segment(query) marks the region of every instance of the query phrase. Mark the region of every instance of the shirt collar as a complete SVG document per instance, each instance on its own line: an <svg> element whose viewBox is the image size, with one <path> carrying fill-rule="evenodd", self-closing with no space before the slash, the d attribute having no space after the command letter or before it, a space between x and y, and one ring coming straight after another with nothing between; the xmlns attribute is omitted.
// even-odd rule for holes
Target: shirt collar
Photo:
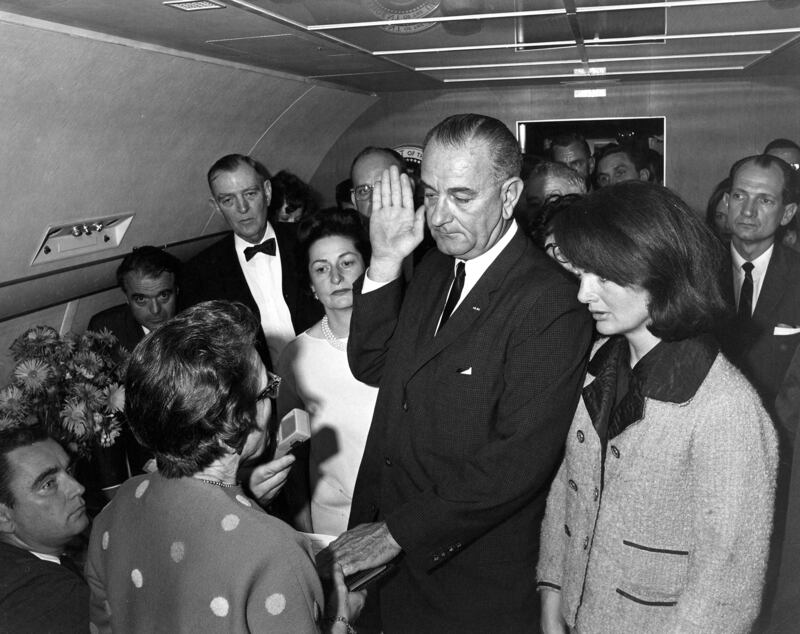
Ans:
<svg viewBox="0 0 800 634"><path fill-rule="evenodd" d="M465 262L465 273L467 280L473 280L477 281L491 265L503 250L511 241L517 231L517 223L513 219L510 226L495 244L488 250L482 254L469 260L455 259L454 266L459 262ZM464 292L462 296L467 295Z"/></svg>
<svg viewBox="0 0 800 634"><path fill-rule="evenodd" d="M29 550L31 554L44 561L47 561L52 563L61 564L61 560L58 556L49 554L41 553L35 551Z"/></svg>
<svg viewBox="0 0 800 634"><path fill-rule="evenodd" d="M234 233L234 242L236 251L242 258L245 247L256 246L244 240ZM256 244L262 244L272 238L276 237L276 232L268 220L264 235L260 241Z"/></svg>
<svg viewBox="0 0 800 634"><path fill-rule="evenodd" d="M775 244L773 242L767 250L756 258L750 261L754 265L753 274L755 276L760 276L765 273L773 253ZM738 274L742 274L742 266L747 260L739 254L731 241L730 248L734 267Z"/></svg>

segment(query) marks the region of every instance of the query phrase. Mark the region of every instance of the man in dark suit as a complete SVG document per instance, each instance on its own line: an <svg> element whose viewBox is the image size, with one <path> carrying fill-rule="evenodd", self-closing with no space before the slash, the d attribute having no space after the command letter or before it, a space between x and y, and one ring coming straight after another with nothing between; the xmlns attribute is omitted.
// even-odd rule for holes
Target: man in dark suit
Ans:
<svg viewBox="0 0 800 634"><path fill-rule="evenodd" d="M116 273L117 283L127 299L126 303L102 311L91 318L88 329L99 332L103 329L109 329L117 338L120 345L130 352L146 334L174 316L176 312L181 261L162 249L152 246L143 246L135 249L123 259Z"/></svg>
<svg viewBox="0 0 800 634"><path fill-rule="evenodd" d="M379 586L381 620L385 632L530 632L538 626L538 604L534 578L540 526L546 497L578 399L591 332L588 312L577 303L575 282L524 236L511 217L521 191L519 146L510 131L498 120L473 114L450 116L427 134L422 165L425 205L414 212L410 182L394 168L385 171L373 191L370 234L373 250L369 268L356 293L348 351L355 377L381 388L355 491L348 532L331 544L330 553L347 574L394 560L397 568ZM422 239L425 217L438 247L422 261L406 291L400 275L402 261Z"/></svg>
<svg viewBox="0 0 800 634"><path fill-rule="evenodd" d="M263 165L248 156L232 154L221 158L209 169L208 176L212 207L225 218L232 232L194 257L187 263L181 296L181 306L189 306L209 299L223 299L241 302L250 308L259 319L262 327L256 347L267 368L274 366L282 349L296 334L304 331L322 317L322 308L301 285L295 255L268 221L268 208L271 196L270 175Z"/></svg>
<svg viewBox="0 0 800 634"><path fill-rule="evenodd" d="M728 224L732 232L730 247L732 265L724 280L730 302L736 309L736 319L720 333L723 350L739 367L760 393L767 409L774 417L776 397L781 388L788 367L800 340L800 255L783 246L776 237L780 227L790 223L797 209L797 195L794 172L783 160L770 155L749 156L736 162L731 169L731 190L724 198L728 207Z"/></svg>
<svg viewBox="0 0 800 634"><path fill-rule="evenodd" d="M797 192L794 170L780 158L767 154L747 157L736 162L730 172L731 188L724 198L728 207L728 225L732 233L730 246L731 266L723 280L731 306L735 308L735 317L717 333L723 351L741 370L759 392L766 408L775 420L780 442L780 460L777 482L774 523L764 596L762 622L767 619L776 590L776 584L785 533L794 438L798 420L785 414L797 411L798 405L790 402L797 398L796 379L797 371L787 372L800 342L800 255L784 246L776 238L780 228L791 221L797 210Z"/></svg>
<svg viewBox="0 0 800 634"><path fill-rule="evenodd" d="M84 488L71 475L70 460L64 449L39 426L0 429L0 632L46 632L69 634L83 633L89 629L89 590L77 567L64 553L67 544L87 527L88 523L83 496Z"/></svg>

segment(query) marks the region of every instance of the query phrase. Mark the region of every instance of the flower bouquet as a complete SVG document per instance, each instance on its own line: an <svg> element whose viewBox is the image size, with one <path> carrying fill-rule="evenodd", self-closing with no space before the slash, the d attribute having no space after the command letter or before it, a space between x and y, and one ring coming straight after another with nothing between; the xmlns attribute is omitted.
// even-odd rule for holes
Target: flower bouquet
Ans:
<svg viewBox="0 0 800 634"><path fill-rule="evenodd" d="M0 427L42 423L51 435L78 457L89 458L96 453L97 448L112 448L122 433L124 397L123 375L125 359L114 335L107 330L98 333L89 331L82 335L69 333L61 337L55 329L44 326L36 326L28 330L15 340L10 347L16 365L10 377L10 384L0 390Z"/></svg>

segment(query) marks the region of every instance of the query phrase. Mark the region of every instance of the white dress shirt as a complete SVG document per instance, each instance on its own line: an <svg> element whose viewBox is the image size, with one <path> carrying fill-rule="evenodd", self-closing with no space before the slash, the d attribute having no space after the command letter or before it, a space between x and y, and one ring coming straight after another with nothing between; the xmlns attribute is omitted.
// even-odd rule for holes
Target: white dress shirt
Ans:
<svg viewBox="0 0 800 634"><path fill-rule="evenodd" d="M750 261L754 267L751 272L753 280L752 311L756 308L760 292L764 279L774 248L774 242L766 251L755 259ZM738 308L741 291L745 276L742 266L747 260L740 255L731 242L730 246L732 257L732 263L735 298L737 308Z"/></svg>
<svg viewBox="0 0 800 634"><path fill-rule="evenodd" d="M240 266L251 293L259 309L261 325L267 342L271 359L276 363L285 345L295 337L290 311L285 301L282 290L282 268L279 249L276 242L275 257L259 252L249 261L245 258L244 249L252 245L238 236L234 236L235 249ZM265 233L259 245L276 236L273 228L268 222Z"/></svg>
<svg viewBox="0 0 800 634"><path fill-rule="evenodd" d="M465 277L464 286L458 302L454 308L454 314L464 299L503 250L510 242L518 230L516 221L512 221L507 231L488 251L470 260L453 259L453 266L454 275L458 262L465 262ZM378 289L391 282L375 282L369 278L369 268L367 270L362 289L362 294ZM437 327L437 332L441 319L441 315Z"/></svg>

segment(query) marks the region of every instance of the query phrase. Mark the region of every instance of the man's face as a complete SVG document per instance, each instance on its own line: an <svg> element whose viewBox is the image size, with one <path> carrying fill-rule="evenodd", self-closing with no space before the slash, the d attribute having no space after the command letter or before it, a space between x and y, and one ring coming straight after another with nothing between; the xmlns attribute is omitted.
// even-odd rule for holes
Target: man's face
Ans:
<svg viewBox="0 0 800 634"><path fill-rule="evenodd" d="M398 167L402 173L406 166L399 165L394 158L382 152L369 153L357 161L352 170L351 177L353 184L353 191L351 199L359 213L366 218L370 218L372 210L372 199L371 188L380 180L384 170L388 169L393 165Z"/></svg>
<svg viewBox="0 0 800 634"><path fill-rule="evenodd" d="M88 522L83 497L84 487L73 478L70 472L70 461L65 451L55 440L49 439L15 449L6 455L11 471L10 489L15 503L12 508L0 503L0 527L7 542L26 549L46 554L59 554L67 542L86 528Z"/></svg>
<svg viewBox="0 0 800 634"><path fill-rule="evenodd" d="M732 233L732 242L742 256L752 259L766 251L773 242L778 227L786 224L792 219L797 207L795 203L784 205L782 198L784 180L782 171L776 166L762 168L753 163L746 163L739 168L734 176L730 193L725 195L724 199L728 206L728 225Z"/></svg>
<svg viewBox="0 0 800 634"><path fill-rule="evenodd" d="M647 180L647 170L638 171L635 166L625 152L617 152L601 159L598 164L596 181L599 187L603 187L631 180Z"/></svg>
<svg viewBox="0 0 800 634"><path fill-rule="evenodd" d="M138 324L152 330L164 323L175 315L177 303L177 291L174 274L165 271L156 277L147 276L137 271L131 271L124 276L124 290L132 315Z"/></svg>
<svg viewBox="0 0 800 634"><path fill-rule="evenodd" d="M552 146L552 155L555 162L563 164L571 168L580 174L587 183L594 168L594 159L587 154L584 146L580 143L574 143L564 147L558 146Z"/></svg>
<svg viewBox="0 0 800 634"><path fill-rule="evenodd" d="M552 196L562 196L570 194L581 194L586 192L564 179L557 176L544 176L535 176L528 179L525 183L524 196L529 209L534 209L542 205Z"/></svg>
<svg viewBox="0 0 800 634"><path fill-rule="evenodd" d="M424 188L424 202L428 225L440 251L451 256L468 260L487 252L502 236L510 221L515 204L522 190L522 181L517 177L498 182L491 168L492 163L486 142L473 140L460 147L446 146L432 140L425 149L421 175Z"/></svg>
<svg viewBox="0 0 800 634"><path fill-rule="evenodd" d="M211 181L212 200L217 209L225 218L233 232L242 239L252 244L258 244L264 236L267 223L267 214L271 191L270 180L264 181L251 166L244 164L238 166L234 172L218 172Z"/></svg>
<svg viewBox="0 0 800 634"><path fill-rule="evenodd" d="M800 169L800 150L792 148L775 148L770 150L767 154L775 156L783 160L790 165L793 169L798 170Z"/></svg>

